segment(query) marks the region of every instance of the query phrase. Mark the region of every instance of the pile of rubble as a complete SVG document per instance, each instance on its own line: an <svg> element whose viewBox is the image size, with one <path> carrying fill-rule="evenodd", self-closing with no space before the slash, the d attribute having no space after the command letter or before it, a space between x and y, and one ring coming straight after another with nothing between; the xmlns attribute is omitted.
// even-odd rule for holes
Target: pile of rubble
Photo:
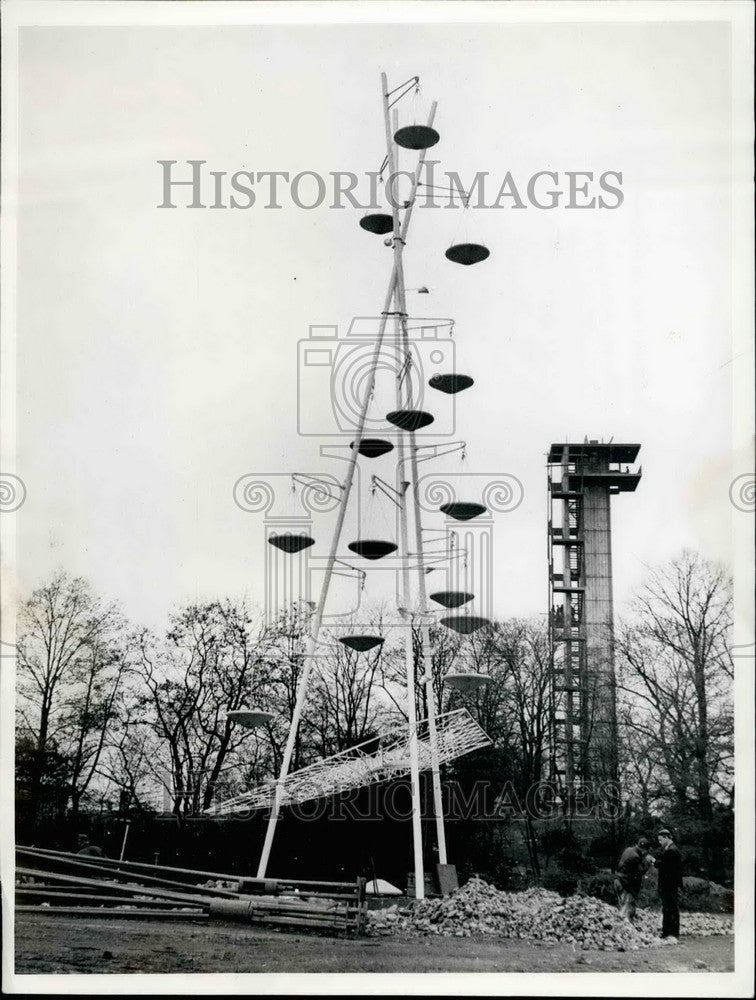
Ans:
<svg viewBox="0 0 756 1000"><path fill-rule="evenodd" d="M546 943L566 943L583 950L627 951L660 945L661 913L654 910L639 910L633 925L621 917L617 908L594 897L580 895L564 898L552 891L536 887L520 892L502 892L475 876L462 888L444 898L423 900L407 906L395 906L369 912L368 933L374 935L435 935L465 937L475 934L537 940ZM732 933L732 918L718 914L682 913L680 933L694 935L724 935Z"/></svg>
<svg viewBox="0 0 756 1000"><path fill-rule="evenodd" d="M683 912L680 916L680 931L682 935L707 936L719 936L732 935L734 932L732 916L726 914L695 912ZM644 921L644 926L648 925L654 928L659 928L661 921L661 911L638 910L638 919Z"/></svg>
<svg viewBox="0 0 756 1000"><path fill-rule="evenodd" d="M660 944L657 927L645 922L633 926L619 916L617 909L593 897L579 896L563 898L557 893L539 887L513 893L502 892L475 876L464 887L446 898L422 900L407 907L394 907L369 913L369 933L376 934L467 936L477 934L538 940L547 943L568 943L575 948L618 951L633 950Z"/></svg>

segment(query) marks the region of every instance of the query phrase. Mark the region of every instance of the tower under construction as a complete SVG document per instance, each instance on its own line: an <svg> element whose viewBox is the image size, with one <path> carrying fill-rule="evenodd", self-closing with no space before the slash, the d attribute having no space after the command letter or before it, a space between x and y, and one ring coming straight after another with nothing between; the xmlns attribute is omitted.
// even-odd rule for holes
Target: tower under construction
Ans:
<svg viewBox="0 0 756 1000"><path fill-rule="evenodd" d="M552 443L547 462L548 517L549 621L552 672L551 695L551 719L552 777L558 785L570 789L577 783L616 781L618 776L610 499L613 494L636 491L642 472L632 467L641 445L587 440L581 443Z"/></svg>

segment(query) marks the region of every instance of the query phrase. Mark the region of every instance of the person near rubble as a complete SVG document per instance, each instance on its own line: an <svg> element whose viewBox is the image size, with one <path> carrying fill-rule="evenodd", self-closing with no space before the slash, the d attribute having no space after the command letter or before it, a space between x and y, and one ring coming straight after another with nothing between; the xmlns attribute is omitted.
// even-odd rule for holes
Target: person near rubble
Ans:
<svg viewBox="0 0 756 1000"><path fill-rule="evenodd" d="M105 856L102 848L90 842L89 837L85 834L80 834L78 838L77 854L80 855L104 858Z"/></svg>
<svg viewBox="0 0 756 1000"><path fill-rule="evenodd" d="M626 848L623 852L615 872L615 888L617 892L620 915L631 922L636 916L637 900L648 865L648 853L650 846L650 841L645 837L641 837L636 845Z"/></svg>
<svg viewBox="0 0 756 1000"><path fill-rule="evenodd" d="M683 884L682 877L682 858L669 830L663 829L658 832L657 836L660 847L660 855L654 862L658 872L658 891L662 905L662 938L679 938L680 917L678 893Z"/></svg>

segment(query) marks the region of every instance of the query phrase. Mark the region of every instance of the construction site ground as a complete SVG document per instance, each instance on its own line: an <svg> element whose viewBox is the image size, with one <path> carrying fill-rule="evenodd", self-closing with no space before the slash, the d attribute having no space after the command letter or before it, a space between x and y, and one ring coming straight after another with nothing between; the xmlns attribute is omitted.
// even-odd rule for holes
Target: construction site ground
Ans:
<svg viewBox="0 0 756 1000"><path fill-rule="evenodd" d="M485 937L368 938L348 939L278 931L223 922L93 918L20 914L16 915L15 968L17 973L307 973L564 972L724 972L733 970L733 937L683 937L678 944L629 952L574 951L570 945Z"/></svg>

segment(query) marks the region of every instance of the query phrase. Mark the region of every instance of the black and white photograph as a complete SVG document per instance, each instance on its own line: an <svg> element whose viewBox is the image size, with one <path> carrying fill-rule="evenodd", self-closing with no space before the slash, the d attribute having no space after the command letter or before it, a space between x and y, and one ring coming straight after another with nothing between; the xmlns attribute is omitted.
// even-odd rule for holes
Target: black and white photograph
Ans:
<svg viewBox="0 0 756 1000"><path fill-rule="evenodd" d="M2 16L0 760L3 991L12 994L334 994L753 997L754 745L754 7L750 0L380 2L4 0Z"/></svg>

